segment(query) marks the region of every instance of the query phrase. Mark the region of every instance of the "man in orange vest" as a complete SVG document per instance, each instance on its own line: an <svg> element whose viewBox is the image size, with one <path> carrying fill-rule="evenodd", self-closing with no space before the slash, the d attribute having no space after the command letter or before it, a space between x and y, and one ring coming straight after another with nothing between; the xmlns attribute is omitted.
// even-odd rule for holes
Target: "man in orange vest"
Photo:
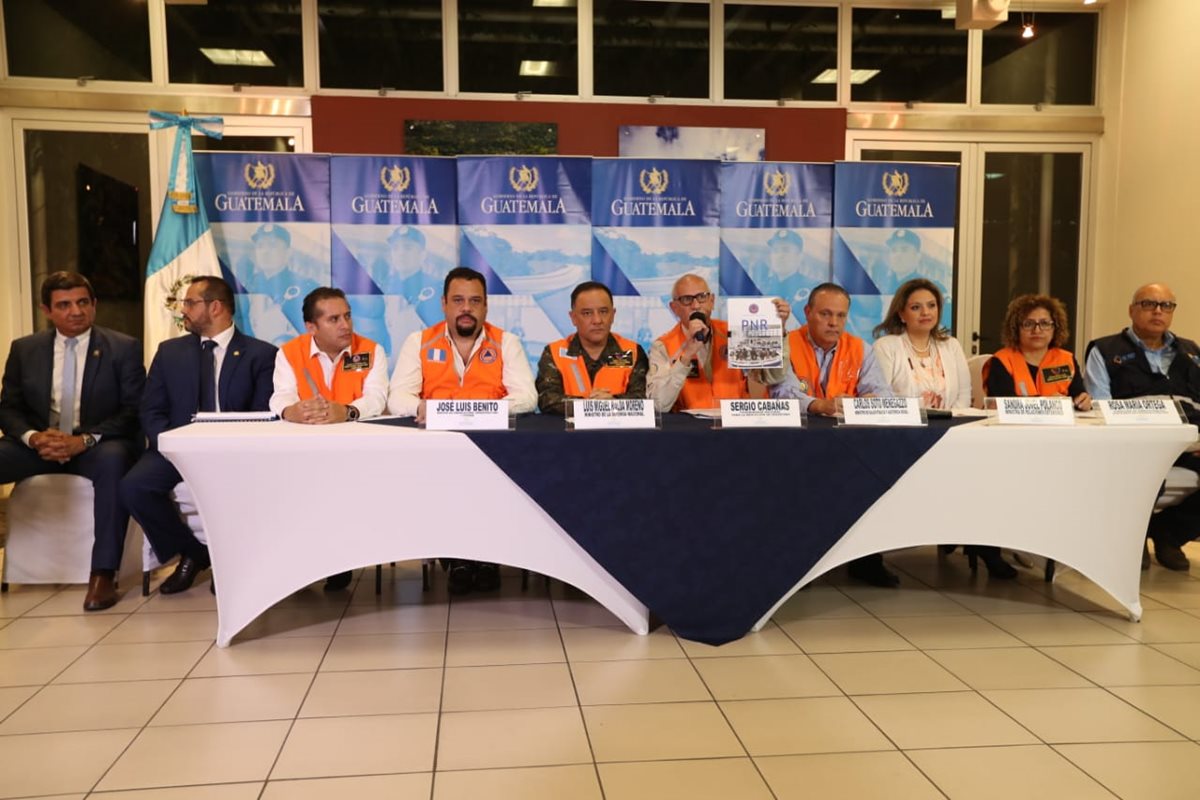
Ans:
<svg viewBox="0 0 1200 800"><path fill-rule="evenodd" d="M401 416L414 416L418 422L424 422L426 401L430 399L508 399L511 413L526 413L534 410L537 398L532 372L522 344L518 337L486 322L487 310L486 280L481 273L466 267L457 267L446 274L441 301L445 320L424 330L410 334L402 345L390 383L387 406L389 413ZM449 591L461 595L473 589L484 591L499 588L499 573L497 565L459 560L450 566Z"/></svg>
<svg viewBox="0 0 1200 800"><path fill-rule="evenodd" d="M273 382L274 390L269 402L269 409L286 421L304 424L329 424L379 416L386 404L388 388L386 353L380 345L354 333L351 310L343 290L320 286L306 295L302 305L302 317L307 332L285 343L276 354ZM352 580L352 573L348 571L328 577L324 587L325 591L336 591L346 588Z"/></svg>
<svg viewBox="0 0 1200 800"><path fill-rule="evenodd" d="M742 399L750 397L746 371L729 368L727 359L729 331L726 321L711 318L715 297L704 279L693 273L678 278L673 288L670 307L680 323L653 342L649 358L650 365L647 380L647 394L660 412L717 407L721 399ZM782 383L787 376L786 367L755 370L749 372L755 380L768 386ZM790 305L782 299L771 298L785 326L790 314ZM785 341L784 358L786 363L787 353Z"/></svg>
<svg viewBox="0 0 1200 800"><path fill-rule="evenodd" d="M788 335L788 348L792 372L784 382L769 389L772 397L798 399L806 413L835 417L838 397L874 396L891 397L894 393L877 366L871 345L845 331L851 299L845 289L835 283L824 283L812 289L804 309L806 325ZM885 567L881 553L854 560L848 566L850 576L872 585L896 586L900 579Z"/></svg>
<svg viewBox="0 0 1200 800"><path fill-rule="evenodd" d="M602 282L589 281L580 284L572 291L570 318L576 329L576 334L546 345L539 361L536 382L539 407L542 413L564 414L567 398L608 399L645 398L648 360L640 345L611 332L615 311L611 291Z"/></svg>

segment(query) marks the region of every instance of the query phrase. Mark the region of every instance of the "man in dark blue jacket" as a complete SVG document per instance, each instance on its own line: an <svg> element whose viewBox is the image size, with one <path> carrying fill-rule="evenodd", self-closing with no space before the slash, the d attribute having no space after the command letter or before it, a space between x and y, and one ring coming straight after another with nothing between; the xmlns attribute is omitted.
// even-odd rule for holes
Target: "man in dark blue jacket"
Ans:
<svg viewBox="0 0 1200 800"><path fill-rule="evenodd" d="M145 380L140 343L127 335L94 325L97 301L89 280L77 273L61 271L49 274L41 286L41 309L54 328L17 339L12 343L0 392L0 484L18 481L36 474L63 473L79 475L92 481L94 490L94 541L89 585L84 602L85 611L102 610L116 604L115 575L120 565L128 519L118 499L118 483L142 450L137 414Z"/></svg>
<svg viewBox="0 0 1200 800"><path fill-rule="evenodd" d="M230 285L218 277L201 277L192 281L181 304L185 328L192 334L161 343L152 362L141 407L141 421L151 447L121 481L121 498L130 514L140 523L159 560L165 564L177 554L182 556L175 570L159 588L164 595L188 590L199 573L210 565L207 547L199 542L181 517L170 495L182 477L157 448L159 434L188 424L197 411L266 411L273 388L272 378L276 348L266 342L246 336L233 327L234 299Z"/></svg>

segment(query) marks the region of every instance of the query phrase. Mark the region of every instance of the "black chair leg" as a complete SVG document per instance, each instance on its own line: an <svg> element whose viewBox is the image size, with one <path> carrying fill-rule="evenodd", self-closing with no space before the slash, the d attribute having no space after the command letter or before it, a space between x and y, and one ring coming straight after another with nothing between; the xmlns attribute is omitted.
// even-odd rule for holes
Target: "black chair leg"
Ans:
<svg viewBox="0 0 1200 800"><path fill-rule="evenodd" d="M377 596L382 594L382 565L376 565L375 572L375 593Z"/></svg>
<svg viewBox="0 0 1200 800"><path fill-rule="evenodd" d="M142 576L142 596L145 597L149 596L150 590L150 578L151 574L150 571L143 571Z"/></svg>
<svg viewBox="0 0 1200 800"><path fill-rule="evenodd" d="M1056 569L1056 562L1051 559L1047 559L1044 574L1044 580L1047 584L1053 582Z"/></svg>
<svg viewBox="0 0 1200 800"><path fill-rule="evenodd" d="M527 591L529 586L529 571L525 569L522 569L521 574L521 587L522 591Z"/></svg>
<svg viewBox="0 0 1200 800"><path fill-rule="evenodd" d="M427 561L422 561L421 565L422 579L422 588L425 592L429 591L431 587L430 580L430 569Z"/></svg>
<svg viewBox="0 0 1200 800"><path fill-rule="evenodd" d="M0 593L7 593L9 589L9 584L6 582L0 582Z"/></svg>

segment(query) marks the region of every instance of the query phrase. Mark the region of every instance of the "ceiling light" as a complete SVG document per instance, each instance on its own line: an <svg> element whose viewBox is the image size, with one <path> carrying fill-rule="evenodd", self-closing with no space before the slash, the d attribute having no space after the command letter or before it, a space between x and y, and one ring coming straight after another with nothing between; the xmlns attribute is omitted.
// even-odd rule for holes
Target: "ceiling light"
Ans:
<svg viewBox="0 0 1200 800"><path fill-rule="evenodd" d="M876 69L852 69L850 72L850 82L854 85L860 85L865 83L877 75L881 71ZM838 73L836 69L826 69L811 81L815 84L836 84L838 81Z"/></svg>
<svg viewBox="0 0 1200 800"><path fill-rule="evenodd" d="M532 0L532 6L535 7L559 8L576 7L576 0Z"/></svg>
<svg viewBox="0 0 1200 800"><path fill-rule="evenodd" d="M551 77L558 74L558 62L552 61L543 61L523 60L520 65L519 72L519 76L536 77Z"/></svg>
<svg viewBox="0 0 1200 800"><path fill-rule="evenodd" d="M271 67L276 66L265 52L260 50L213 48L200 48L201 52L213 63L217 65L260 67Z"/></svg>
<svg viewBox="0 0 1200 800"><path fill-rule="evenodd" d="M1035 34L1033 22L1023 23L1021 37L1025 39L1029 39L1034 38Z"/></svg>

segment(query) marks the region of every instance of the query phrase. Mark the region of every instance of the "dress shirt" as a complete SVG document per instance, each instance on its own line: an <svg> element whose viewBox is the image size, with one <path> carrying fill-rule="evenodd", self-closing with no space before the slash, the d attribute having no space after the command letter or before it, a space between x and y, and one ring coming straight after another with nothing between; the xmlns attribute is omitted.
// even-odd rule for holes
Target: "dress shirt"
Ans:
<svg viewBox="0 0 1200 800"><path fill-rule="evenodd" d="M1122 332L1145 356L1152 371L1166 376L1177 352L1174 334L1168 331L1164 334L1162 348L1150 349L1129 327ZM1093 399L1112 399L1110 377L1102 354L1098 348L1093 348L1086 359L1086 381L1089 393Z"/></svg>
<svg viewBox="0 0 1200 800"><path fill-rule="evenodd" d="M362 387L363 395L349 404L358 409L361 418L368 418L380 415L386 407L388 392L388 382L386 353L381 345L375 344L371 365ZM295 373L283 350L279 349L276 354L273 378L274 390L269 402L270 411L281 417L285 408L299 401L300 397ZM335 369L340 368L343 358L350 353L350 347L344 348L332 359L320 349L314 337L310 342L310 359L315 356L321 368L325 386L332 387Z"/></svg>
<svg viewBox="0 0 1200 800"><path fill-rule="evenodd" d="M67 337L57 330L54 338L52 380L48 420L48 429L57 430L61 415L61 401L64 375L63 377ZM73 409L73 417L78 428L82 426L81 416L82 382L89 351L91 328L75 338L76 374L71 377L75 387ZM20 437L26 446L30 446L29 441L39 431L28 431Z"/></svg>
<svg viewBox="0 0 1200 800"><path fill-rule="evenodd" d="M674 406L691 370L691 362L672 358L661 338L653 341L649 357L649 369L647 377L647 397L653 401L659 413L668 413ZM745 370L747 377L768 386L782 383L788 377L787 364L790 359L786 332L784 332L782 357L784 366L778 368ZM702 344L695 358L702 366L705 375L712 376L712 355L710 343Z"/></svg>
<svg viewBox="0 0 1200 800"><path fill-rule="evenodd" d="M894 394L889 383L883 376L876 361L872 345L864 341L863 359L858 379L856 396L892 397ZM769 387L769 394L771 398L799 399L802 413L807 413L809 406L815 398L803 392L795 374L790 370L784 383ZM836 345L826 350L814 344L809 336L809 341L813 346L819 369L819 381L823 391L827 384L829 371L837 349Z"/></svg>
<svg viewBox="0 0 1200 800"><path fill-rule="evenodd" d="M224 358L228 350L229 344L235 332L234 326L230 325L229 327L212 337L201 337L201 344L210 339L216 343L213 353L214 363L214 378L217 384L214 394L216 405L216 411L221 411L220 385L220 378Z"/></svg>
<svg viewBox="0 0 1200 800"><path fill-rule="evenodd" d="M423 374L421 360L421 348L424 331L415 331L406 338L401 348L389 386L387 407L388 413L399 416L414 416L423 397ZM506 330L501 335L502 381L511 412L515 414L531 412L536 408L537 394L531 368L520 339ZM466 368L464 360L447 332L445 336L454 368L461 380ZM481 328L469 355L472 359L482 345L485 337Z"/></svg>

